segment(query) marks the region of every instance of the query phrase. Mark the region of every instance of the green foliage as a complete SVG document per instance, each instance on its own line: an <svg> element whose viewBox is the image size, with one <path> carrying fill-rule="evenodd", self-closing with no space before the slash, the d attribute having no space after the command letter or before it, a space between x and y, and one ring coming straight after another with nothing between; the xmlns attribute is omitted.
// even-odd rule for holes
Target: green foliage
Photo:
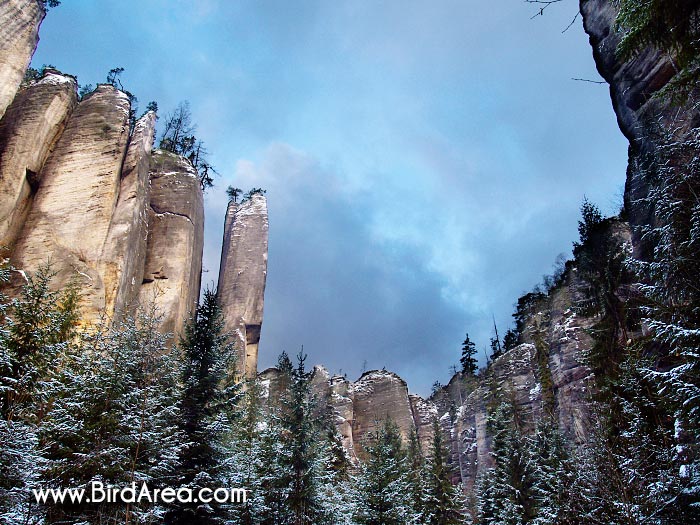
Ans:
<svg viewBox="0 0 700 525"><path fill-rule="evenodd" d="M518 525L530 522L536 517L535 494L535 467L531 459L530 448L522 429L514 399L501 401L489 415L488 424L490 433L493 437L492 452L494 467L483 473L478 482L477 506L480 522L487 525Z"/></svg>
<svg viewBox="0 0 700 525"><path fill-rule="evenodd" d="M255 195L262 195L266 194L266 190L265 190L261 188L253 188L247 192L243 197L242 202L248 201L249 200Z"/></svg>
<svg viewBox="0 0 700 525"><path fill-rule="evenodd" d="M503 338L503 350L507 352L508 351L516 347L519 343L519 336L517 331L513 329L508 329Z"/></svg>
<svg viewBox="0 0 700 525"><path fill-rule="evenodd" d="M242 191L240 188L236 188L232 186L228 186L226 192L228 196L230 201L236 203L239 196L241 195Z"/></svg>
<svg viewBox="0 0 700 525"><path fill-rule="evenodd" d="M82 100L86 98L89 94L93 92L95 88L92 84L87 84L79 87L78 98L78 100Z"/></svg>
<svg viewBox="0 0 700 525"><path fill-rule="evenodd" d="M59 488L70 487L84 487L89 490L88 484L95 480L122 487L134 482L139 487L146 482L150 488L163 488L175 473L182 435L177 427L179 387L172 379L177 373L177 363L174 355L168 352L166 338L158 332L158 319L141 313L137 319L128 319L119 327L98 326L95 331L83 332L70 351L63 355L58 372L49 388L52 404L46 420L38 431L43 450L42 486ZM83 520L96 523L106 519L132 519L144 521L162 518L165 509L159 505L141 504L130 506L84 502L80 504L47 505L47 521L51 523Z"/></svg>
<svg viewBox="0 0 700 525"><path fill-rule="evenodd" d="M31 67L27 67L22 83L25 85L30 84L39 80L44 77L47 69L55 69L55 66L51 65L44 64L38 69Z"/></svg>
<svg viewBox="0 0 700 525"><path fill-rule="evenodd" d="M619 8L616 25L623 35L616 51L622 59L631 59L649 47L656 47L672 58L678 73L662 91L663 95L670 94L677 101L685 100L700 80L700 0L614 0Z"/></svg>
<svg viewBox="0 0 700 525"><path fill-rule="evenodd" d="M178 482L181 487L188 487L194 491L204 487L215 488L221 478L223 460L225 456L225 428L231 423L240 385L235 382L234 348L223 332L223 318L214 292L206 289L201 303L186 328L184 337L180 344L183 355L182 381L183 389L178 420L185 442L179 457ZM166 517L166 524L214 524L222 522L224 511L213 503L206 508L195 503L173 505Z"/></svg>
<svg viewBox="0 0 700 525"><path fill-rule="evenodd" d="M160 140L159 147L187 158L198 173L201 187L205 190L213 186L213 177L217 172L208 160L208 152L203 142L195 137L196 125L192 123L191 109L188 101L182 101L174 111L166 116L164 128Z"/></svg>
<svg viewBox="0 0 700 525"><path fill-rule="evenodd" d="M426 467L425 480L425 497L421 511L425 525L457 525L462 522L460 512L460 502L457 489L452 484L450 479L451 473L447 463L448 451L444 442L442 429L437 419L433 420L433 436L431 453Z"/></svg>
<svg viewBox="0 0 700 525"><path fill-rule="evenodd" d="M60 5L60 0L40 0L40 1L42 5L45 9L56 7Z"/></svg>
<svg viewBox="0 0 700 525"><path fill-rule="evenodd" d="M407 454L402 445L398 427L387 417L382 427L375 432L366 448L368 459L361 465L357 486L357 494L355 504L355 523L367 525L408 525L416 522L418 517L413 507Z"/></svg>
<svg viewBox="0 0 700 525"><path fill-rule="evenodd" d="M478 369L478 364L475 357L476 351L475 343L471 341L467 333L465 339L462 345L462 352L460 360L462 367L462 371L465 375L474 376Z"/></svg>

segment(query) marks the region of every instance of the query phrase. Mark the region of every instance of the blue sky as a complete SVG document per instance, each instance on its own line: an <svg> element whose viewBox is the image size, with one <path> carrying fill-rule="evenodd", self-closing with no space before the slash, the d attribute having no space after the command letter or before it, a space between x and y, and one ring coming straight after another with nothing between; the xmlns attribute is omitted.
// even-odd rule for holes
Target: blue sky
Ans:
<svg viewBox="0 0 700 525"><path fill-rule="evenodd" d="M446 383L467 331L481 351L489 341L492 314L503 333L510 324L514 301L549 272L558 253L568 253L577 233L578 208L585 195L609 214L618 211L625 176L626 144L617 127L606 86L572 80L576 78L599 79L580 20L562 34L576 12L577 2L569 0L548 9L545 17L530 18L537 11L521 0L462 1L305 1L151 0L112 2L66 0L46 17L33 65L48 63L77 76L80 84L103 82L111 67L125 67L121 82L145 104L156 99L163 115L183 100L189 100L200 138L204 140L221 176L206 196L205 284L216 281L227 186L267 188L270 214L269 270L259 368L273 365L281 349L293 354L303 345L311 361L356 378L363 367L392 369L406 379L412 391L426 395L435 379Z"/></svg>

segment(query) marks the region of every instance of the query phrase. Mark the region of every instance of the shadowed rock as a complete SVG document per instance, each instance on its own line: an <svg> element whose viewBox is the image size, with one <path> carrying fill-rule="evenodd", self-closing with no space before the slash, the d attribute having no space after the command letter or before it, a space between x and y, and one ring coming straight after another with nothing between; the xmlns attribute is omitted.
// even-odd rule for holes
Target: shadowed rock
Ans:
<svg viewBox="0 0 700 525"><path fill-rule="evenodd" d="M21 90L17 95L0 122L0 246L11 247L20 233L30 209L34 195L40 184L41 170L51 149L55 144L63 130L67 120L77 102L75 78L49 70L41 80Z"/></svg>
<svg viewBox="0 0 700 525"><path fill-rule="evenodd" d="M684 103L677 105L667 97L654 96L677 75L678 71L668 54L651 47L641 51L636 57L628 60L621 60L615 52L622 36L614 28L617 11L611 0L580 0L580 6L585 30L589 36L597 69L610 86L611 101L621 130L630 142L629 161L625 191L625 205L632 228L633 246L637 257L648 258L651 247L642 238L642 226L655 224L655 199L648 198L674 174L687 172L689 163L697 154L697 139L700 122L700 111L696 102L700 89L696 86L691 97ZM654 163L661 162L664 174L658 177L660 166Z"/></svg>
<svg viewBox="0 0 700 525"><path fill-rule="evenodd" d="M139 299L141 305L154 305L162 316L162 331L172 333L176 337L181 334L185 321L193 312L199 296L201 279L204 227L203 194L197 174L191 163L182 157L166 151L157 150L152 154L150 177L150 191L148 217L148 234L146 256Z"/></svg>
<svg viewBox="0 0 700 525"><path fill-rule="evenodd" d="M137 303L145 266L148 229L150 155L155 131L156 114L152 111L147 113L137 121L130 139L122 170L118 199L111 222L107 240L102 255L102 271L105 282L105 306L107 314L116 321L122 319L124 315L132 314Z"/></svg>

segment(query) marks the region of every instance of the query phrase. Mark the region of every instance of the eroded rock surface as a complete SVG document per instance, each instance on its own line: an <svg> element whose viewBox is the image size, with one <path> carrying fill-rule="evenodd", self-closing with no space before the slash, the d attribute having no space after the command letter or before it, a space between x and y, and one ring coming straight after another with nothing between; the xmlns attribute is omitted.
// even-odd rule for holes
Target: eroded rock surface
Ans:
<svg viewBox="0 0 700 525"><path fill-rule="evenodd" d="M143 306L154 305L162 316L162 331L176 335L182 333L184 322L196 307L200 290L204 231L203 195L198 176L191 163L182 157L166 151L156 150L152 155L150 177L150 189L148 219L148 234L145 263L139 300Z"/></svg>
<svg viewBox="0 0 700 525"><path fill-rule="evenodd" d="M113 213L107 240L102 255L102 271L105 283L105 306L107 314L116 321L134 312L143 279L148 235L148 219L150 190L149 179L151 152L155 129L156 116L155 112L148 112L137 121L130 139L122 170L119 191L119 197Z"/></svg>
<svg viewBox="0 0 700 525"><path fill-rule="evenodd" d="M129 137L128 120L130 105L126 95L109 85L100 85L89 97L80 102L68 120L64 131L39 174L40 183L33 203L11 258L13 265L23 271L33 272L50 262L55 275L52 285L61 288L75 281L82 293L81 306L84 320L90 322L101 316L105 308L105 276L102 272L102 257L119 191L121 167Z"/></svg>
<svg viewBox="0 0 700 525"><path fill-rule="evenodd" d="M650 248L642 239L641 227L655 223L655 199L648 199L652 191L661 186L675 173L688 169L689 161L697 155L697 144L700 122L700 110L692 98L680 105L676 105L670 98L654 96L672 80L677 73L674 65L667 54L653 48L646 49L633 59L621 60L615 52L621 36L614 28L617 12L611 0L580 0L580 6L585 30L589 36L597 68L602 77L608 82L614 110L621 130L630 142L628 170L625 191L625 205L632 228L635 254L641 257L647 256ZM700 91L696 86L694 94L696 99Z"/></svg>
<svg viewBox="0 0 700 525"><path fill-rule="evenodd" d="M3 0L0 4L0 54L0 118L4 115L5 111L15 96L36 48L39 38L38 34L40 25L45 15L45 10L37 0Z"/></svg>
<svg viewBox="0 0 700 525"><path fill-rule="evenodd" d="M255 377L257 373L258 348L263 317L264 297L267 272L268 237L268 215L266 198L260 194L254 194L250 199L240 203L229 202L225 222L223 243L217 294L225 322L225 331L233 335L238 353L238 365L241 374L249 378Z"/></svg>
<svg viewBox="0 0 700 525"><path fill-rule="evenodd" d="M32 203L33 197L41 182L40 176L42 168L51 149L55 144L63 130L67 121L77 102L75 79L50 69L41 80L21 90L7 109L0 123L0 246L11 247L20 233Z"/></svg>

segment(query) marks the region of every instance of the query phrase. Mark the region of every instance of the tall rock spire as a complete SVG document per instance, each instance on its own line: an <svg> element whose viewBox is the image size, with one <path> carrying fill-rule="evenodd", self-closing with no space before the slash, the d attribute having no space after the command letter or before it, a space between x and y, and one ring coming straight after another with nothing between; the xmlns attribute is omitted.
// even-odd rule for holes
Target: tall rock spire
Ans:
<svg viewBox="0 0 700 525"><path fill-rule="evenodd" d="M45 15L45 10L37 0L2 0L0 4L0 64L0 117L2 117L18 90L39 39L38 33L40 25Z"/></svg>
<svg viewBox="0 0 700 525"><path fill-rule="evenodd" d="M229 202L225 220L223 244L218 283L218 297L225 321L225 331L233 336L237 351L239 372L249 378L257 375L258 346L263 317L264 295L267 271L268 235L268 215L266 198L261 194L253 194L251 198L241 203Z"/></svg>

